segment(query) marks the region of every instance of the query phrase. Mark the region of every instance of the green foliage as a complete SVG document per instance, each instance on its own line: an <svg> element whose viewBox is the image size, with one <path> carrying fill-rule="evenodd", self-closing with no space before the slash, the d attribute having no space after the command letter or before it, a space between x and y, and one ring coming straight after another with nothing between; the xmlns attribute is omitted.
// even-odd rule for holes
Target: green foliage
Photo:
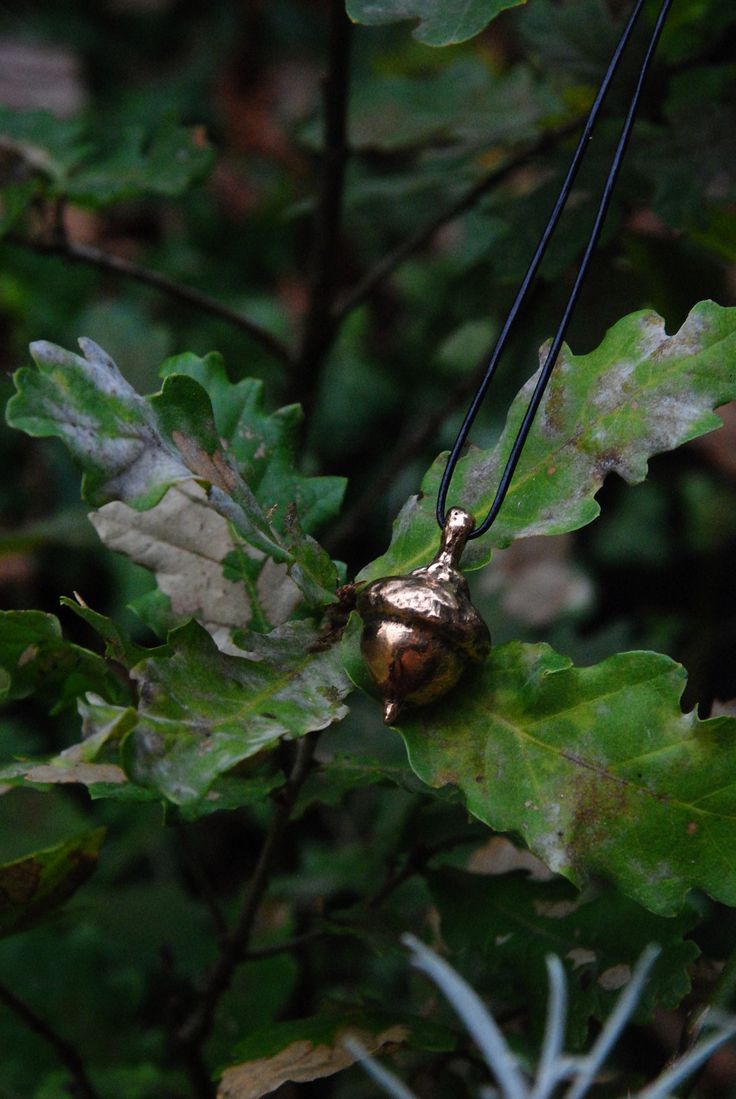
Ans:
<svg viewBox="0 0 736 1099"><path fill-rule="evenodd" d="M17 159L16 174L22 181L14 185L9 206L4 192L4 229L9 228L35 197L65 198L79 205L100 208L149 194L176 198L206 175L212 165L213 155L200 134L172 121L163 123L150 135L140 126L132 126L122 133L116 147L107 153L95 149L83 126L76 120L61 122L47 111L18 112L0 106L0 132L6 154Z"/></svg>
<svg viewBox="0 0 736 1099"><path fill-rule="evenodd" d="M464 555L474 592L497 646L447 697L385 728L360 659L354 583L426 564L437 548L436 493L447 446L568 164L575 132L620 31L623 7L598 0L383 0L322 4L132 4L30 3L22 44L41 66L47 41L72 59L81 110L66 110L58 78L39 79L19 111L0 105L0 340L7 369L33 356L2 388L10 429L1 433L0 624L0 1026L7 1035L2 1086L9 1094L92 1099L244 1099L303 1084L329 1099L371 1099L347 1038L392 1061L417 1094L475 1099L489 1083L477 1050L441 998L408 975L402 933L428 936L493 1009L524 1070L539 1064L549 953L568 980L567 1048L589 1051L621 992L638 984L636 960L653 940L662 948L633 1022L640 1028L672 1011L693 1040L703 1013L732 1008L736 928L734 753L736 741L733 432L729 402L736 399L736 312L733 303L733 10L715 0L677 0L665 31L586 292L498 520ZM531 390L530 366L560 316L634 73L634 60L621 71L535 289L455 476L449 500L485 514ZM655 1043L634 1030L590 1095L638 1094L674 1052L660 1028ZM11 17L0 11L0 53L18 36Z"/></svg>
<svg viewBox="0 0 736 1099"><path fill-rule="evenodd" d="M121 701L124 695L121 685L99 656L64 640L58 619L51 615L33 611L2 611L0 615L2 623L0 635L0 697L10 700L21 699L36 695L53 704L55 710L74 705L78 697L89 691L95 691L114 701Z"/></svg>
<svg viewBox="0 0 736 1099"><path fill-rule="evenodd" d="M596 350L582 357L563 349L498 519L485 539L471 544L464 559L465 567L478 567L488 560L490 547L504 547L517 538L574 530L595 519L601 510L594 497L608 473L615 472L632 484L646 478L647 459L721 425L712 409L736 397L736 309L723 309L711 301L698 304L678 332L667 337L661 317L651 313L635 314L616 323ZM435 500L446 458L441 455L424 478L420 496L412 498L397 517L390 550L360 574L363 579L408 571L431 559L436 539ZM510 407L502 437L492 451L472 451L458 463L450 501L468 509L480 519L486 513L536 381L535 375L522 389Z"/></svg>
<svg viewBox="0 0 736 1099"><path fill-rule="evenodd" d="M105 837L105 829L96 829L0 866L0 938L25 930L69 899L94 871L100 849Z"/></svg>
<svg viewBox="0 0 736 1099"><path fill-rule="evenodd" d="M568 975L569 1003L567 1043L578 1048L585 1043L590 1017L603 1022L612 1009L618 990L626 984L632 968L645 948L654 941L662 948L637 1012L639 1022L649 1019L656 1005L675 1007L689 991L687 968L698 954L696 944L684 938L701 917L697 904L685 904L674 918L655 917L613 890L594 889L581 893L562 880L534 881L522 873L508 874L499 878L446 869L432 873L427 881L440 915L442 937L477 983L482 972L483 982L500 999L513 1003L533 1002L537 1011L542 1005L534 992L545 983L546 959L552 952L560 958Z"/></svg>
<svg viewBox="0 0 736 1099"><path fill-rule="evenodd" d="M142 511L157 505L171 485L194 479L207 486L208 498L215 510L232 524L243 543L288 566L296 583L311 602L328 600L337 583L334 567L312 538L302 532L296 511L284 519L286 535L277 534L234 461L220 443L208 392L188 374L167 374L161 392L145 400L126 382L111 359L90 340L81 339L84 358L50 344L36 343L32 350L39 371L26 368L17 375L18 394L8 404L8 422L37 436L59 435L84 469L83 496L97 507L115 499Z"/></svg>
<svg viewBox="0 0 736 1099"><path fill-rule="evenodd" d="M130 670L142 700L135 731L126 737L122 752L128 772L139 784L152 786L176 804L201 799L215 778L244 760L278 743L280 738L294 738L326 726L346 715L342 701L348 689L334 652L312 652L316 633L305 623L295 623L265 636L255 635L248 641L247 659L221 654L206 633L193 623L174 632L163 655L155 655Z"/></svg>
<svg viewBox="0 0 736 1099"><path fill-rule="evenodd" d="M348 15L357 22L368 24L379 24L411 19L419 21L414 34L420 41L433 46L442 46L463 41L481 32L500 12L526 2L526 0L471 0L470 4L462 0L451 0L447 3L439 0L347 0Z"/></svg>

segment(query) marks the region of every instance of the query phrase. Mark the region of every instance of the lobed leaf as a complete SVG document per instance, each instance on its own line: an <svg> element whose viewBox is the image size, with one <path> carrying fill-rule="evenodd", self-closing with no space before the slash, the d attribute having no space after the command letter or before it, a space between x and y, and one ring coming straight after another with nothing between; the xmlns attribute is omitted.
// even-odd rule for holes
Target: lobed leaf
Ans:
<svg viewBox="0 0 736 1099"><path fill-rule="evenodd" d="M686 677L684 669L666 656L648 652L620 653L590 668L579 668L547 646L513 642L494 649L483 669L465 679L461 707L453 695L434 706L411 714L401 726L413 771L432 787L450 784L461 789L469 811L497 831L517 832L549 867L579 885L595 874L613 881L623 893L662 916L677 913L690 889L699 888L727 904L736 904L736 719L727 716L701 721L694 713L682 714L679 703Z"/></svg>
<svg viewBox="0 0 736 1099"><path fill-rule="evenodd" d="M124 768L134 783L157 790L161 796L182 805L202 799L218 776L275 744L283 737L291 739L328 726L347 714L343 701L350 688L334 650L315 652L316 630L306 622L296 622L264 635L253 634L248 639L249 651L237 658L220 653L206 632L193 622L171 633L165 656L155 653L131 669L131 676L139 685L140 701L136 725L123 742Z"/></svg>
<svg viewBox="0 0 736 1099"><path fill-rule="evenodd" d="M98 508L114 499L140 511L156 506L171 486L194 479L206 486L209 503L237 531L237 541L287 566L293 579L309 602L317 604L332 599L337 581L336 569L323 549L300 528L296 513L287 515L282 532L273 527L218 434L208 393L191 376L167 375L161 392L144 399L128 384L108 355L90 340L81 339L82 357L45 342L34 343L31 350L39 369L22 368L15 377L17 392L8 404L8 423L36 436L59 435L84 470L83 495Z"/></svg>
<svg viewBox="0 0 736 1099"><path fill-rule="evenodd" d="M638 1006L637 1021L647 1021L658 1004L674 1008L690 990L688 967L699 954L697 945L684 937L700 919L700 908L691 902L676 917L653 916L615 890L596 888L581 893L564 880L535 881L522 873L488 876L444 867L428 874L428 885L440 916L442 940L474 969L477 987L481 959L483 980L495 997L510 1004L531 1005L541 1023L546 999L546 957L556 953L567 971L569 1002L567 1042L577 1047L586 1043L590 1018L603 1022L610 1012L620 989L626 984L641 953L653 941L662 949Z"/></svg>
<svg viewBox="0 0 736 1099"><path fill-rule="evenodd" d="M413 33L418 40L432 46L442 46L462 42L479 33L504 10L523 4L527 0L347 0L347 13L353 22L371 25L390 23L407 20L417 20L418 24Z"/></svg>
<svg viewBox="0 0 736 1099"><path fill-rule="evenodd" d="M332 476L311 477L301 474L297 468L303 412L299 404L288 405L269 415L263 408L263 382L248 377L236 383L229 382L222 357L213 352L203 358L187 353L169 358L161 368L162 378L177 374L189 376L206 390L211 402L218 433L237 463L241 474L276 528L284 531L289 510L294 508L304 530L312 535L337 517L346 487L346 478Z"/></svg>
<svg viewBox="0 0 736 1099"><path fill-rule="evenodd" d="M91 874L95 868L99 851L105 836L105 828L99 828L0 866L0 938L23 930L69 899Z"/></svg>
<svg viewBox="0 0 736 1099"><path fill-rule="evenodd" d="M463 559L464 568L478 568L488 560L491 550L531 535L564 533L595 520L600 510L594 496L608 473L615 472L632 484L645 479L648 459L722 425L712 409L736 397L736 310L707 301L696 305L678 332L668 337L662 319L650 310L634 313L614 324L595 351L577 357L563 347L499 516L487 535L470 543ZM428 562L437 550L438 534L434 513L438 487L447 457L440 455L424 478L420 495L410 499L399 514L388 551L359 574L364 579L405 572ZM463 505L481 519L487 512L537 377L527 381L511 406L501 438L493 450L473 450L458 463L448 503Z"/></svg>
<svg viewBox="0 0 736 1099"><path fill-rule="evenodd" d="M99 655L66 641L63 637L58 619L53 615L38 611L0 611L0 700L21 699L36 694L54 704L54 712L75 704L78 697L88 691L94 691L117 703L125 700L125 688Z"/></svg>
<svg viewBox="0 0 736 1099"><path fill-rule="evenodd" d="M139 512L119 501L110 502L89 517L103 544L150 570L155 576L159 591L168 597L172 624L180 624L193 616L205 627L223 651L238 652L229 640L233 628L266 630L287 620L301 598L299 590L288 574L286 563L278 563L239 539L228 522L209 505L205 491L193 479L171 487L159 503L145 512Z"/></svg>
<svg viewBox="0 0 736 1099"><path fill-rule="evenodd" d="M185 127L173 121L164 122L151 133L138 126L128 127L119 132L113 152L93 151L82 124L78 119L61 120L49 111L40 110L20 111L0 106L0 149L19 160L16 172L21 178L24 191L63 196L76 203L98 208L149 194L176 198L203 178L212 166L214 157L201 129Z"/></svg>
<svg viewBox="0 0 736 1099"><path fill-rule="evenodd" d="M214 161L213 151L205 139L202 128L190 128L169 120L149 135L142 127L129 127L121 132L112 153L106 157L99 156L78 166L65 186L65 193L71 201L95 207L102 207L148 194L172 198L180 196L207 175Z"/></svg>

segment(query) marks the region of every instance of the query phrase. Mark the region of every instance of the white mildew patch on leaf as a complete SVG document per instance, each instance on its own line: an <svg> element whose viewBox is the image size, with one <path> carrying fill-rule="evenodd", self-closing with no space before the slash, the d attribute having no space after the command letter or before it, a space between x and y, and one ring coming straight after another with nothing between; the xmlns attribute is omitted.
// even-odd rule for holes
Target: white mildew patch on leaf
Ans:
<svg viewBox="0 0 736 1099"><path fill-rule="evenodd" d="M390 23L407 20L414 20L419 22L413 33L414 37L428 45L441 46L462 42L476 35L503 11L526 2L526 0L347 0L347 13L354 22L371 25Z"/></svg>
<svg viewBox="0 0 736 1099"><path fill-rule="evenodd" d="M164 440L151 407L126 381L108 355L91 340L82 338L79 342L84 358L45 341L39 341L31 345L31 352L39 370L24 368L16 376L19 393L8 404L8 420L14 426L36 436L58 435L85 469L85 495L95 505L117 498L139 507L149 506L160 498L168 485L192 475L173 447Z"/></svg>
<svg viewBox="0 0 736 1099"><path fill-rule="evenodd" d="M693 713L683 714L678 703L685 684L685 670L666 656L647 652L620 653L590 668L577 668L547 646L511 643L493 650L484 668L466 677L461 708L453 698L407 715L400 727L414 772L431 786L454 785L462 791L469 810L497 831L517 833L550 868L580 885L593 874L613 880L622 891L655 912L669 916L680 908L689 889L699 888L727 904L736 904L736 718L722 717L702 721Z"/></svg>
<svg viewBox="0 0 736 1099"><path fill-rule="evenodd" d="M167 374L161 392L144 399L126 382L109 356L90 340L81 339L84 358L43 341L31 346L37 369L20 369L14 377L18 391L8 404L8 423L33 435L59 435L84 470L83 496L98 508L115 500L141 511L154 507L172 485L195 478L206 487L208 504L234 526L243 543L286 567L308 603L318 606L332 600L337 584L337 570L327 554L299 523L298 505L302 499L315 522L340 500L343 485L337 478L310 479L293 474L289 482L297 498L278 499L284 513L280 526L275 526L238 467L238 454L231 454L218 432L209 393L194 376L198 364L187 360L191 374ZM290 473L295 410L271 426L271 438L277 441L267 466L277 475ZM223 368L201 362L205 374L217 386L218 406L226 408L228 383ZM268 420L255 399L250 402L259 427ZM314 499L321 489L331 502L322 510ZM243 392L232 387L242 406ZM246 387L252 396L261 391Z"/></svg>
<svg viewBox="0 0 736 1099"><path fill-rule="evenodd" d="M695 307L679 331L668 337L662 318L649 310L633 314L614 324L596 350L580 357L563 348L498 518L487 535L470 543L462 561L467 569L486 564L492 550L529 535L565 533L591 522L600 512L594 496L609 473L615 472L632 484L645 479L649 457L722 426L713 409L736 397L736 308L726 309L706 300ZM397 518L389 551L362 571L361 579L406 572L432 559L439 539L433 510L446 457L437 458L422 484L422 493L407 503ZM473 449L458 464L448 502L466 507L480 520L487 512L538 375L528 380L513 402L498 446L488 451Z"/></svg>
<svg viewBox="0 0 736 1099"><path fill-rule="evenodd" d="M286 567L236 539L228 522L209 506L206 493L195 481L174 485L155 507L145 512L136 512L120 502L111 502L89 517L103 543L155 573L158 588L170 599L172 615L181 622L193 616L207 629L221 650L239 656L243 652L229 640L233 628L244 629L251 625L263 630L281 624L288 619L301 598L300 592L289 576ZM239 556L238 580L228 579L224 572L226 559L231 554Z"/></svg>

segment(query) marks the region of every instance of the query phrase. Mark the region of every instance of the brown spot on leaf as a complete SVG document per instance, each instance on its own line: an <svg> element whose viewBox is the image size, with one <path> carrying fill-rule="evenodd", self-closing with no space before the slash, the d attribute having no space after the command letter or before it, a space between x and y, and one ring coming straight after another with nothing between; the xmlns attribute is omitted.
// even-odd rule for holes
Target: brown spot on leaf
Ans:
<svg viewBox="0 0 736 1099"><path fill-rule="evenodd" d="M237 476L229 465L227 458L223 451L218 449L211 456L192 438L179 431L172 431L172 438L180 452L185 464L193 473L231 495L237 486Z"/></svg>
<svg viewBox="0 0 736 1099"><path fill-rule="evenodd" d="M27 903L32 899L37 890L41 877L40 865L34 859L25 859L21 861L0 869L0 909L8 908Z"/></svg>
<svg viewBox="0 0 736 1099"><path fill-rule="evenodd" d="M686 827L687 834L692 836L696 834L698 830L698 825L696 821L690 820Z"/></svg>
<svg viewBox="0 0 736 1099"><path fill-rule="evenodd" d="M21 654L18 659L17 665L20 669L37 658L39 651L39 646L36 644L30 644Z"/></svg>

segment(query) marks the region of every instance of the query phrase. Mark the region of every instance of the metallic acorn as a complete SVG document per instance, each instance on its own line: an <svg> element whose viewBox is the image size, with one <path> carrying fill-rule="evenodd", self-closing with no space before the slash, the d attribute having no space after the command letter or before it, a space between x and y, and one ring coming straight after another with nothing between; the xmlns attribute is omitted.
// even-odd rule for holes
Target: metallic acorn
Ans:
<svg viewBox="0 0 736 1099"><path fill-rule="evenodd" d="M452 508L447 514L439 551L432 562L404 577L392 576L373 581L357 597L357 609L364 622L360 649L368 670L384 700L384 720L388 725L395 721L403 702L425 704L441 696L455 685L468 663L484 661L491 647L490 632L471 602L466 581L457 567L468 537L474 526L474 519L461 508Z"/></svg>

